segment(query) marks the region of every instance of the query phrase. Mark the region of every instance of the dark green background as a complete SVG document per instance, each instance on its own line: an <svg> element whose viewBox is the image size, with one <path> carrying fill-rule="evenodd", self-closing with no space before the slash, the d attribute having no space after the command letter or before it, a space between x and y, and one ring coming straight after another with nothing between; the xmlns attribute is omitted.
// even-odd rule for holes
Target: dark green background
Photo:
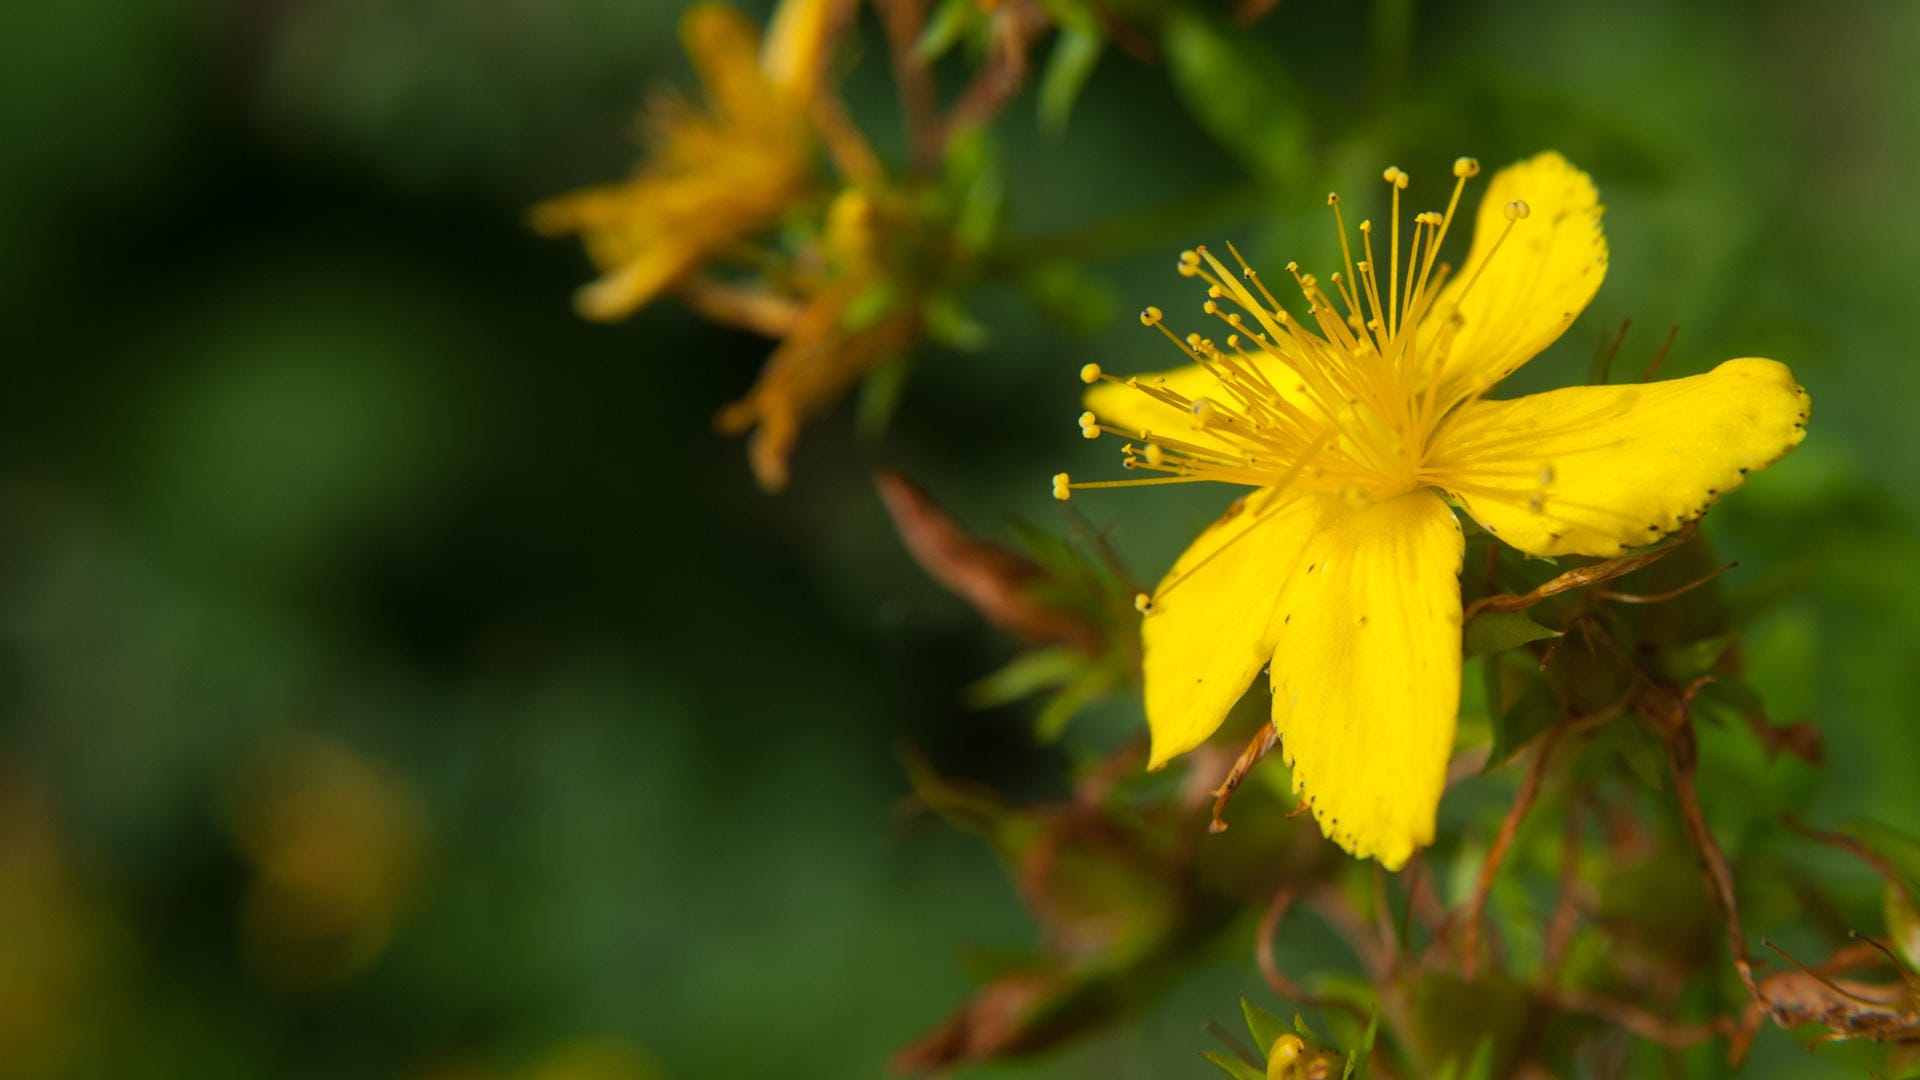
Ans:
<svg viewBox="0 0 1920 1080"><path fill-rule="evenodd" d="M1015 516L1055 525L1047 475L1116 473L1110 445L1077 438L1077 367L1090 359L1122 373L1172 366L1171 352L1126 316L1084 339L1051 327L1006 286L974 297L994 341L980 353L924 352L895 424L879 444L859 440L844 409L807 431L788 493L764 496L710 416L746 387L769 346L661 304L611 329L575 319L567 295L590 272L574 244L535 240L522 226L531 201L626 169L634 108L660 80L687 85L671 0L291 0L273 4L81 0L17 8L0 37L0 227L10 377L0 415L0 784L42 801L83 922L0 900L0 943L68 934L88 942L42 1000L55 1075L197 1077L521 1076L557 1047L587 1035L630 1038L674 1077L864 1077L967 992L956 945L1031 941L1012 891L981 845L900 816L899 745L918 744L945 770L1030 794L1060 790L1068 750L1033 748L1027 711L966 712L960 690L1012 649L924 579L894 541L867 478L882 463L922 477L969 521L1000 536ZM1232 238L1268 264L1329 254L1325 185L1371 200L1381 165L1402 164L1433 203L1458 153L1496 165L1553 147L1593 173L1607 203L1613 266L1593 310L1522 379L1529 388L1579 381L1599 340L1630 315L1623 368L1643 365L1669 323L1682 326L1669 375L1752 354L1788 361L1817 403L1807 444L1712 516L1738 586L1782 589L1747 635L1754 676L1777 717L1815 719L1827 738L1826 770L1756 765L1765 786L1706 793L1726 829L1784 808L1827 824L1857 814L1920 823L1914 707L1920 699L1917 287L1920 9L1896 4L1287 3L1249 36L1270 62L1271 109L1229 149L1192 120L1193 95L1243 96L1251 75L1174 89L1164 69L1109 53L1061 136L1038 134L1029 96L1004 118L1008 240L1057 234L1201 195L1218 203L1188 227L1142 230L1086 266L1120 312L1199 301L1170 269L1180 247ZM293 991L266 979L242 954L238 916L250 869L234 842L227 794L257 756L300 731L319 733L388 771L420 802L432 839L420 889L379 961L344 985ZM980 1075L1204 1077L1202 1018L1229 1020L1258 977L1240 949L1209 959L1152 1013L1031 1068ZM1227 494L1180 490L1076 499L1151 578ZM854 109L877 133L893 131L885 61L870 25L846 72ZM1762 1039L1756 1076L1859 1075L1846 1052L1809 1055L1777 1032ZM1300 176L1247 197L1251 162L1297 138ZM1137 729L1135 706L1118 702L1081 729L1089 744ZM1877 926L1870 877L1826 860L1859 897L1858 924ZM1750 930L1792 937L1794 911L1761 901Z"/></svg>

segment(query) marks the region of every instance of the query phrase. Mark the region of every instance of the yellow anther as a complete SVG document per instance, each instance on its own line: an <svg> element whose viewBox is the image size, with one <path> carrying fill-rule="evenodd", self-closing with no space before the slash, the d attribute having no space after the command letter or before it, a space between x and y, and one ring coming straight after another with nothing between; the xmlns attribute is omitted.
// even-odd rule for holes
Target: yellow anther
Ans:
<svg viewBox="0 0 1920 1080"><path fill-rule="evenodd" d="M1066 471L1053 475L1052 482L1052 494L1055 499L1065 501L1070 498L1069 475Z"/></svg>
<svg viewBox="0 0 1920 1080"><path fill-rule="evenodd" d="M1200 334L1196 332L1190 332L1185 339L1186 344L1191 348L1197 349L1202 346L1203 340Z"/></svg>
<svg viewBox="0 0 1920 1080"><path fill-rule="evenodd" d="M1083 429L1096 426L1098 421L1096 416L1091 410L1084 411L1078 418L1078 425Z"/></svg>
<svg viewBox="0 0 1920 1080"><path fill-rule="evenodd" d="M1150 465L1160 466L1164 461L1164 451L1158 443L1148 443L1144 456Z"/></svg>
<svg viewBox="0 0 1920 1080"><path fill-rule="evenodd" d="M1086 384L1091 385L1100 379L1102 371L1098 363L1088 363L1081 368L1079 373L1081 381Z"/></svg>
<svg viewBox="0 0 1920 1080"><path fill-rule="evenodd" d="M1395 166L1389 166L1383 172L1382 177L1385 182L1398 184L1401 176L1403 175L1402 170Z"/></svg>
<svg viewBox="0 0 1920 1080"><path fill-rule="evenodd" d="M1082 425L1081 432L1085 439L1092 440L1099 438L1101 431L1099 427L1094 425Z"/></svg>
<svg viewBox="0 0 1920 1080"><path fill-rule="evenodd" d="M1514 200L1506 205L1504 209L1505 218L1509 221L1515 221L1527 218L1530 212L1530 206L1523 200Z"/></svg>
<svg viewBox="0 0 1920 1080"><path fill-rule="evenodd" d="M1226 295L1224 288L1217 285L1210 285L1206 295L1211 299L1218 300Z"/></svg>
<svg viewBox="0 0 1920 1080"><path fill-rule="evenodd" d="M1370 233L1373 227L1370 219L1363 219L1358 226L1359 231L1363 233Z"/></svg>
<svg viewBox="0 0 1920 1080"><path fill-rule="evenodd" d="M1150 327L1158 325L1163 318L1163 312L1157 306L1149 306L1142 311L1140 318L1142 325Z"/></svg>
<svg viewBox="0 0 1920 1080"><path fill-rule="evenodd" d="M1134 599L1134 606L1137 612L1143 615L1151 614L1153 608L1153 600L1147 593L1137 593Z"/></svg>
<svg viewBox="0 0 1920 1080"><path fill-rule="evenodd" d="M1182 277L1195 277L1199 271L1200 263L1200 256L1193 250L1182 251L1180 256L1177 269Z"/></svg>
<svg viewBox="0 0 1920 1080"><path fill-rule="evenodd" d="M1453 175L1457 178L1469 178L1477 175L1480 170L1480 164L1476 159L1465 157L1457 158L1453 166Z"/></svg>
<svg viewBox="0 0 1920 1080"><path fill-rule="evenodd" d="M1330 192L1327 198L1327 204L1334 207L1340 203L1340 198L1337 192Z"/></svg>
<svg viewBox="0 0 1920 1080"><path fill-rule="evenodd" d="M1210 315L1216 315L1220 311L1219 306L1214 299L1209 299L1203 303L1203 313Z"/></svg>
<svg viewBox="0 0 1920 1080"><path fill-rule="evenodd" d="M1203 428L1207 427L1215 417L1217 411L1210 400L1202 398L1193 402L1191 411L1197 426Z"/></svg>
<svg viewBox="0 0 1920 1080"><path fill-rule="evenodd" d="M1295 261L1289 261L1286 265L1286 270L1290 273L1297 273L1299 264Z"/></svg>

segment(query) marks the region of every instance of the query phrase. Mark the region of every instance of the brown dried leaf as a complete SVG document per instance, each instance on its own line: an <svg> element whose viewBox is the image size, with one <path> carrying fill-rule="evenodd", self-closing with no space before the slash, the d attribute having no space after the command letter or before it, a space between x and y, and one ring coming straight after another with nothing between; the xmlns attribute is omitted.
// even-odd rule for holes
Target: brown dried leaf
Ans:
<svg viewBox="0 0 1920 1080"><path fill-rule="evenodd" d="M883 470L876 474L876 486L901 538L911 555L933 578L980 613L989 623L1034 644L1064 644L1092 658L1102 652L1103 638L1099 627L1078 615L1044 603L1034 595L1034 586L1046 579L1045 571L1030 559L1006 547L972 536L921 487L895 471Z"/></svg>

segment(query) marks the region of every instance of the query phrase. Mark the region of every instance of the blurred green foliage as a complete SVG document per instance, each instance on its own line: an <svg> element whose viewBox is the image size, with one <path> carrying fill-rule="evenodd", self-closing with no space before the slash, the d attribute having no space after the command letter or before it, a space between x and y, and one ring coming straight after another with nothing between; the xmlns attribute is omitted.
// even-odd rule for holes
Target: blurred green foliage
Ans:
<svg viewBox="0 0 1920 1080"><path fill-rule="evenodd" d="M859 439L849 406L808 432L787 494L764 498L710 416L749 383L766 346L661 305L616 328L582 325L566 305L581 259L522 232L534 199L629 165L633 110L660 79L686 84L670 2L84 2L19 9L0 40L0 224L14 374L0 420L0 1073L33 1077L866 1077L969 990L956 942L1031 943L1033 932L987 851L896 815L909 785L894 748L910 741L943 771L1024 795L1060 797L1060 775L1139 733L1138 707L1116 697L1037 747L1027 705L970 711L965 688L1013 652L909 563L870 490L877 463L911 472L971 522L1055 521L1044 478L1111 467L1073 433L1081 361L1124 373L1170 366L1164 343L1113 313L1185 296L1172 255L1195 241L1234 240L1254 259L1329 262L1321 195L1396 163L1433 178L1459 153L1494 165L1552 146L1594 174L1607 202L1613 264L1595 307L1518 388L1576 382L1623 317L1634 320L1619 370L1636 370L1677 322L1669 375L1747 354L1787 360L1817 403L1808 443L1714 512L1705 529L1728 559L1752 690L1780 720L1810 719L1827 748L1818 771L1703 726L1702 781L1714 830L1752 866L1782 863L1855 899L1812 925L1793 894L1746 895L1747 923L1805 958L1830 950L1826 922L1880 932L1882 883L1867 865L1816 845L1743 844L1763 820L1920 822L1912 704L1920 699L1920 475L1914 426L1920 223L1903 205L1920 156L1920 8L1890 3L1287 2L1249 29L1204 3L1168 7L1157 60L1102 46L1083 25L1052 41L1044 76L994 127L1004 179L1003 259L1024 272L973 300L984 346L919 363L882 442ZM1258 987L1242 939L1204 952L1131 1021L998 1076L1205 1077L1197 1022ZM1166 565L1227 494L1180 490L1153 504L1078 500L1145 574ZM867 24L844 72L853 114L897 158L897 118L879 30ZM1875 1056L1764 1031L1750 1076L1854 1076ZM1714 933L1697 889L1650 901L1631 893L1692 875L1619 867L1601 906L1664 904L1680 942ZM1484 838L1519 780L1498 768L1449 795L1442 830ZM1282 967L1351 965L1311 933L1281 944ZM276 772L288 754L334 763L301 781ZM1686 1056L1695 1076L1720 1069L1706 1047Z"/></svg>

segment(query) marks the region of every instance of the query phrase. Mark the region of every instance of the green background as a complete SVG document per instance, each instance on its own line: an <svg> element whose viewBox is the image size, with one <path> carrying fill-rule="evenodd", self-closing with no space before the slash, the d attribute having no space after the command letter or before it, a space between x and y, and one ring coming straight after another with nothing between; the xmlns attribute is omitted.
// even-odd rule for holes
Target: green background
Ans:
<svg viewBox="0 0 1920 1080"><path fill-rule="evenodd" d="M1061 134L1041 134L1027 95L1002 120L1007 242L1023 246L1137 218L1081 266L1116 317L1080 337L1045 321L1014 287L988 285L971 298L993 341L977 354L927 349L885 438L861 440L844 408L806 432L788 493L764 496L711 414L746 388L769 345L661 304L614 328L576 320L567 296L590 273L576 246L528 234L528 204L629 167L635 107L661 82L688 86L671 0L291 0L270 4L78 0L15 10L0 41L0 210L10 383L0 402L0 986L0 1037L33 1049L0 1075L194 1077L525 1076L580 1039L613 1038L667 1077L863 1078L965 996L958 945L1032 943L1015 895L983 845L902 813L901 745L921 747L941 769L1027 795L1058 793L1074 748L1035 748L1026 708L968 712L961 690L1013 650L923 577L894 539L868 479L881 464L921 477L965 520L999 537L1015 517L1058 526L1048 475L1117 473L1110 445L1077 437L1078 365L1153 371L1177 359L1127 313L1199 302L1171 267L1181 247L1231 238L1264 263L1326 261L1325 187L1368 201L1391 162L1437 203L1456 154L1497 165L1552 147L1593 173L1609 208L1610 276L1589 314L1520 380L1529 389L1583 380L1595 346L1631 316L1622 369L1643 365L1670 324L1682 327L1666 375L1752 354L1789 362L1817 403L1806 445L1716 510L1708 530L1741 565L1729 581L1772 599L1747 633L1752 675L1778 718L1812 718L1826 736L1826 768L1757 762L1705 798L1731 835L1759 814L1920 823L1913 703L1920 701L1920 560L1917 555L1920 223L1909 198L1920 159L1920 8L1897 4L1286 3L1236 41L1247 63L1198 82L1110 50ZM319 737L385 778L367 836L399 829L380 808L408 807L421 832L388 944L343 979L276 979L245 947L247 783L264 757ZM1228 1021L1259 979L1239 946L1209 958L1146 1015L1007 1076L1204 1077L1202 1019ZM1228 495L1180 489L1075 499L1151 578ZM879 37L868 24L842 69L854 111L891 153L895 115ZM1859 1076L1861 1055L1764 1035L1753 1076ZM1076 733L1091 745L1139 729L1135 705L1104 707ZM1749 932L1793 939L1794 910L1760 899ZM1841 860L1811 860L1870 900L1871 876ZM1201 210L1169 225L1152 211L1184 200Z"/></svg>

